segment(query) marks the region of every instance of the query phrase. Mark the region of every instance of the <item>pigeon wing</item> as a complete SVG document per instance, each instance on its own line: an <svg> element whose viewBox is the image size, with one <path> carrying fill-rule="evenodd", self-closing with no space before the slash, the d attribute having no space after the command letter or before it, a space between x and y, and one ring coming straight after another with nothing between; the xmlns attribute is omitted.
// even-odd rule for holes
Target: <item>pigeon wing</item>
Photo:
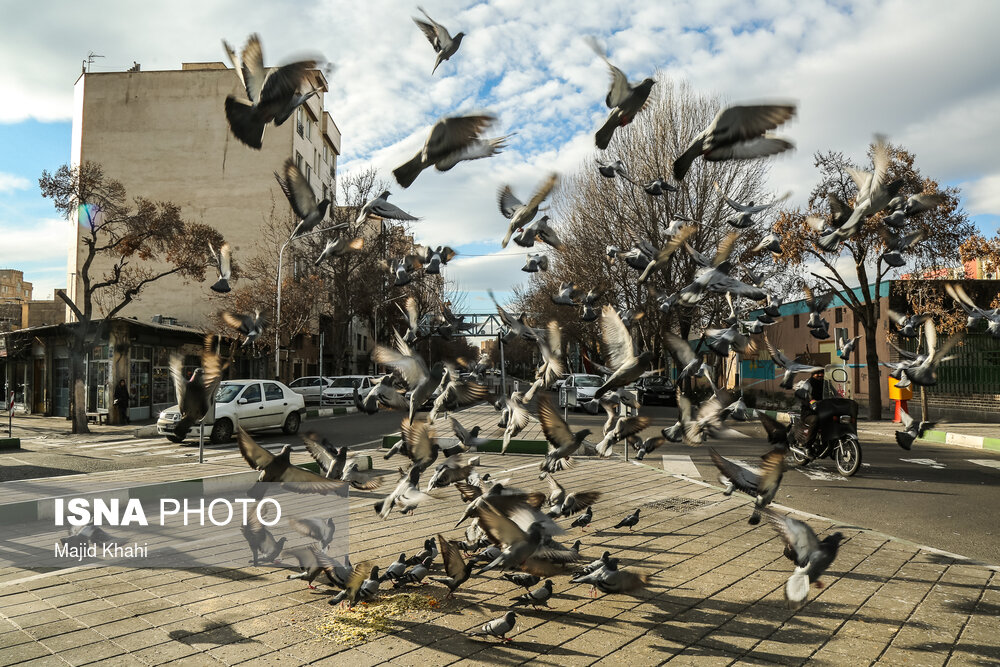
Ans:
<svg viewBox="0 0 1000 667"><path fill-rule="evenodd" d="M713 462L719 470L726 478L730 480L735 487L742 492L751 495L757 495L760 484L760 476L749 470L719 455L715 449L710 447L708 450Z"/></svg>
<svg viewBox="0 0 1000 667"><path fill-rule="evenodd" d="M238 442L241 455L251 467L256 470L262 470L273 462L275 457L269 452L257 444L253 439L244 429L240 428L238 434Z"/></svg>
<svg viewBox="0 0 1000 667"><path fill-rule="evenodd" d="M746 141L760 136L765 132L776 128L794 115L796 110L794 105L746 105L742 106L733 106L721 111L714 121L715 132L722 134L731 141Z"/></svg>
<svg viewBox="0 0 1000 667"><path fill-rule="evenodd" d="M283 166L284 179L276 174L276 178L294 213L301 219L305 218L317 208L316 200L314 192L302 173L290 157Z"/></svg>
<svg viewBox="0 0 1000 667"><path fill-rule="evenodd" d="M539 396L538 409L538 415L543 433L553 448L560 449L567 447L574 442L574 437L567 424L561 417L553 405L548 395L543 394Z"/></svg>
<svg viewBox="0 0 1000 667"><path fill-rule="evenodd" d="M605 305L602 309L600 323L605 358L612 369L617 370L635 358L633 348L632 338L617 312L609 305Z"/></svg>
<svg viewBox="0 0 1000 667"><path fill-rule="evenodd" d="M443 559L445 571L449 578L456 579L464 575L465 569L465 561L461 554L460 548L455 544L446 539L443 535L437 534L439 549Z"/></svg>
<svg viewBox="0 0 1000 667"><path fill-rule="evenodd" d="M763 510L772 524L787 546L791 548L796 557L796 565L803 568L809 562L811 555L819 549L819 542L815 534L809 526L803 522L788 516L781 516L770 510Z"/></svg>

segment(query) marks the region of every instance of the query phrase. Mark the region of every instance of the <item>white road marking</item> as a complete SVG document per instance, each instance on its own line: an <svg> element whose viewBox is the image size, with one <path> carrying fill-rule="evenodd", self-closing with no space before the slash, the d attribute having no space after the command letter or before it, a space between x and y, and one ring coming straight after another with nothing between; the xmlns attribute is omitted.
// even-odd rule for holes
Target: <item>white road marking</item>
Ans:
<svg viewBox="0 0 1000 667"><path fill-rule="evenodd" d="M798 467L793 469L796 470L810 479L816 481L843 481L844 478L839 474L828 472L816 467Z"/></svg>
<svg viewBox="0 0 1000 667"><path fill-rule="evenodd" d="M990 459L970 459L969 462L977 465L999 469L1000 469L1000 460Z"/></svg>
<svg viewBox="0 0 1000 667"><path fill-rule="evenodd" d="M946 467L942 464L940 464L933 459L919 459L900 459L900 461L913 463L914 464L928 466L934 469L943 469Z"/></svg>
<svg viewBox="0 0 1000 667"><path fill-rule="evenodd" d="M702 477L690 456L686 455L662 454L662 463L664 471L671 474L676 474L696 478Z"/></svg>

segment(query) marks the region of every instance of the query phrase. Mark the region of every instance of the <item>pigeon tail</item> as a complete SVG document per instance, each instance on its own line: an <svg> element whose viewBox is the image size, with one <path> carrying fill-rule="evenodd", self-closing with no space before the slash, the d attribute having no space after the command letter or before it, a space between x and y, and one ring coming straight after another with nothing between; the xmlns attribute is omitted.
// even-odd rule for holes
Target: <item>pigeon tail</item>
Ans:
<svg viewBox="0 0 1000 667"><path fill-rule="evenodd" d="M901 448L907 451L911 449L912 445L916 438L912 434L898 430L894 435L897 443Z"/></svg>
<svg viewBox="0 0 1000 667"><path fill-rule="evenodd" d="M786 583L784 591L786 601L796 607L801 606L808 594L809 588L809 578L804 569L800 568L796 568L796 570L789 578Z"/></svg>
<svg viewBox="0 0 1000 667"><path fill-rule="evenodd" d="M617 109L613 109L609 115L604 125L599 129L595 135L595 143L598 149L603 150L607 148L614 133L621 123L621 112Z"/></svg>
<svg viewBox="0 0 1000 667"><path fill-rule="evenodd" d="M256 117L253 107L236 99L232 96L227 96L225 103L225 111L230 128L234 136L243 143L250 147L258 150L262 149L262 138L266 124L261 122Z"/></svg>
<svg viewBox="0 0 1000 667"><path fill-rule="evenodd" d="M221 293L227 293L231 291L231 288L227 279L221 277L217 282L210 287L210 289L216 292Z"/></svg>
<svg viewBox="0 0 1000 667"><path fill-rule="evenodd" d="M673 167L673 172L674 178L678 181L682 180L693 163L694 159L701 155L703 150L703 141L699 138L680 156L675 161Z"/></svg>
<svg viewBox="0 0 1000 667"><path fill-rule="evenodd" d="M393 174L400 186L406 188L410 186L421 172L424 166L422 158L422 153L418 153L415 157L393 170Z"/></svg>

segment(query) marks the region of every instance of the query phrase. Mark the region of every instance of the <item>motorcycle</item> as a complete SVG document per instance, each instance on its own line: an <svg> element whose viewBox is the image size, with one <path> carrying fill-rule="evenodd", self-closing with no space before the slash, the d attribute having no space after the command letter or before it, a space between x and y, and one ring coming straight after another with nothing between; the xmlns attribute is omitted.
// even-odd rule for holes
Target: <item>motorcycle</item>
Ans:
<svg viewBox="0 0 1000 667"><path fill-rule="evenodd" d="M815 460L822 458L832 458L838 471L844 476L852 476L861 468L862 452L857 433L858 404L849 398L825 398L814 403L814 412L816 419L815 432L811 442L790 442L801 437L804 429L794 427L802 419L802 415L791 414L792 427L789 431L789 451L796 464L804 466Z"/></svg>

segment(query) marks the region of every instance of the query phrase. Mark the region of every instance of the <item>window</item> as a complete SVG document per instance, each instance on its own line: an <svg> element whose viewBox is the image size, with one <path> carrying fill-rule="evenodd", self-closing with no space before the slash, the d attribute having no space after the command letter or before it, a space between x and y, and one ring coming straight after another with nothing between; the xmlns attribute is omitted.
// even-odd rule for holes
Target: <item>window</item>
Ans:
<svg viewBox="0 0 1000 667"><path fill-rule="evenodd" d="M307 182L307 183L311 184L311 178L312 168L310 164L306 164L305 167L305 175Z"/></svg>
<svg viewBox="0 0 1000 667"><path fill-rule="evenodd" d="M329 150L328 146L325 142L323 145L323 162L325 163L329 161Z"/></svg>
<svg viewBox="0 0 1000 667"><path fill-rule="evenodd" d="M795 314L793 317L793 328L799 328L800 324L800 318L799 314Z"/></svg>
<svg viewBox="0 0 1000 667"><path fill-rule="evenodd" d="M307 119L305 124L306 126L306 137L311 139L312 135L312 129L313 123L311 120Z"/></svg>
<svg viewBox="0 0 1000 667"><path fill-rule="evenodd" d="M264 382L265 397L267 401L283 400L284 396L283 391L280 386L272 382Z"/></svg>
<svg viewBox="0 0 1000 667"><path fill-rule="evenodd" d="M835 311L835 323L841 323L843 320L843 308L836 308Z"/></svg>
<svg viewBox="0 0 1000 667"><path fill-rule="evenodd" d="M329 199L328 192L328 188L325 182L322 186L322 199L325 200Z"/></svg>
<svg viewBox="0 0 1000 667"><path fill-rule="evenodd" d="M839 341L848 339L848 329L845 327L841 328L835 328L835 333L834 340L839 342Z"/></svg>
<svg viewBox="0 0 1000 667"><path fill-rule="evenodd" d="M297 131L300 137L303 136L303 132L305 119L304 111L300 105L297 109L296 118Z"/></svg>
<svg viewBox="0 0 1000 667"><path fill-rule="evenodd" d="M241 397L248 403L256 403L261 401L261 396L260 385L257 383L252 383L246 387Z"/></svg>
<svg viewBox="0 0 1000 667"><path fill-rule="evenodd" d="M295 159L295 164L297 168L301 171L303 166L303 159L301 154L296 150Z"/></svg>
<svg viewBox="0 0 1000 667"><path fill-rule="evenodd" d="M356 347L357 349L361 349L361 336L360 334L356 334Z"/></svg>
<svg viewBox="0 0 1000 667"><path fill-rule="evenodd" d="M313 149L314 153L314 170L318 173L320 173L320 169L319 156L318 150L314 147Z"/></svg>
<svg viewBox="0 0 1000 667"><path fill-rule="evenodd" d="M363 343L362 349L363 351L367 351L367 336L362 337L362 345Z"/></svg>

